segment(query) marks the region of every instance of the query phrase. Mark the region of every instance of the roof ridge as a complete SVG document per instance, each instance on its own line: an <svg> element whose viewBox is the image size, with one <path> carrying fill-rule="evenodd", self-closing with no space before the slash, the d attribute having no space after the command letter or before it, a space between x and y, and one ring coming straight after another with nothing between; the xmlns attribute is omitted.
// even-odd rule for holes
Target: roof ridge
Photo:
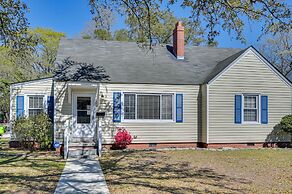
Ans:
<svg viewBox="0 0 292 194"><path fill-rule="evenodd" d="M102 42L106 43L107 42L112 43L131 44L135 43L136 44L144 44L136 41L126 41L108 40L90 39L85 39L77 37L78 38L70 38L64 37L60 39L62 40L60 41L64 40L71 41L77 40L75 41L94 42ZM241 49L243 48L238 48L220 47L213 47L206 45L185 45L185 48L199 48L216 49L225 49L236 50ZM172 46L172 44L168 43L158 43L156 46L160 46L164 47L168 46ZM155 47L155 45L153 46Z"/></svg>

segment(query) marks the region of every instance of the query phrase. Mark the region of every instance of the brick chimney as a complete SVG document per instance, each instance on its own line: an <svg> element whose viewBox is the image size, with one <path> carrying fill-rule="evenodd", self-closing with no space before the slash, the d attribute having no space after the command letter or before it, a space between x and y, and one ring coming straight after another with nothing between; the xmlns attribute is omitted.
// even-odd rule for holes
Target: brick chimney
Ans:
<svg viewBox="0 0 292 194"><path fill-rule="evenodd" d="M175 29L173 31L173 51L177 59L184 59L184 28L181 21L178 21L175 26Z"/></svg>

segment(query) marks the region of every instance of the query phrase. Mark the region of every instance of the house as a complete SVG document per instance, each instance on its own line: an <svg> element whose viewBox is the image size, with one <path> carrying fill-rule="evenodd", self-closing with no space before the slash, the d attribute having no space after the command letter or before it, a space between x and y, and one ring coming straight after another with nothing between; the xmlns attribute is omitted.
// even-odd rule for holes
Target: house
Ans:
<svg viewBox="0 0 292 194"><path fill-rule="evenodd" d="M104 81L83 79L79 71L80 80L72 76L72 72L77 71L79 67L73 64L62 70L67 75L67 79L59 78L47 78L12 84L11 89L11 121L25 115L30 116L46 110L54 122L54 141L73 146L101 143L105 146L112 144L117 127L125 127L134 136L132 148L193 147L197 146L210 147L231 146L235 147L260 146L267 142L290 142L290 136L275 137L273 133L282 117L291 113L292 102L291 95L291 83L253 47L237 49L189 46L184 46L184 28L179 21L174 29L173 46L167 45L156 45L151 51L133 42L126 42L72 39L61 39L56 62L60 63L69 56L72 61L84 62L103 67L110 79Z"/></svg>

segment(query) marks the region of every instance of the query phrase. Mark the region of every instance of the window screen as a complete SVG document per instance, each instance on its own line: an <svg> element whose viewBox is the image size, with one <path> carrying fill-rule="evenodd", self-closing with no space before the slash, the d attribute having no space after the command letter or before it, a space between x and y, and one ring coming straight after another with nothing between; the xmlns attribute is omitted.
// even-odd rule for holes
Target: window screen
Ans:
<svg viewBox="0 0 292 194"><path fill-rule="evenodd" d="M124 97L124 119L135 119L136 117L136 111L135 107L136 101L135 103L136 99L136 98L135 94L125 94Z"/></svg>
<svg viewBox="0 0 292 194"><path fill-rule="evenodd" d="M160 119L160 96L156 95L137 95L137 113L138 119Z"/></svg>
<svg viewBox="0 0 292 194"><path fill-rule="evenodd" d="M160 119L172 119L173 111L172 105L173 105L172 95L163 95L161 96L162 104L161 102L162 107L161 112L161 116L162 118Z"/></svg>
<svg viewBox="0 0 292 194"><path fill-rule="evenodd" d="M124 119L153 119L157 120L161 119L166 120L172 120L173 118L173 95L171 94L141 94L127 93L129 94L124 94Z"/></svg>
<svg viewBox="0 0 292 194"><path fill-rule="evenodd" d="M244 96L244 121L251 122L257 122L258 120L258 96L256 95L248 95Z"/></svg>
<svg viewBox="0 0 292 194"><path fill-rule="evenodd" d="M29 116L35 116L43 112L44 108L44 100L43 102L44 97L42 96L29 96L28 111Z"/></svg>

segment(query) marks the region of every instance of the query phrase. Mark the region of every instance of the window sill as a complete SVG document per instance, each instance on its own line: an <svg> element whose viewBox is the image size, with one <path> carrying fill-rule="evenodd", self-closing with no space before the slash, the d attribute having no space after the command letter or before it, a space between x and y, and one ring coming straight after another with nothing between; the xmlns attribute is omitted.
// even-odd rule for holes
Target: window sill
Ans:
<svg viewBox="0 0 292 194"><path fill-rule="evenodd" d="M252 124L250 125L259 125L263 123L257 122L242 122L242 124L248 125Z"/></svg>
<svg viewBox="0 0 292 194"><path fill-rule="evenodd" d="M137 123L135 122L140 123L144 123L142 122L149 123L175 123L175 121L173 120L162 120L146 119L140 119L134 120L124 119L126 120L121 120L121 122L128 123L132 123L130 122Z"/></svg>

